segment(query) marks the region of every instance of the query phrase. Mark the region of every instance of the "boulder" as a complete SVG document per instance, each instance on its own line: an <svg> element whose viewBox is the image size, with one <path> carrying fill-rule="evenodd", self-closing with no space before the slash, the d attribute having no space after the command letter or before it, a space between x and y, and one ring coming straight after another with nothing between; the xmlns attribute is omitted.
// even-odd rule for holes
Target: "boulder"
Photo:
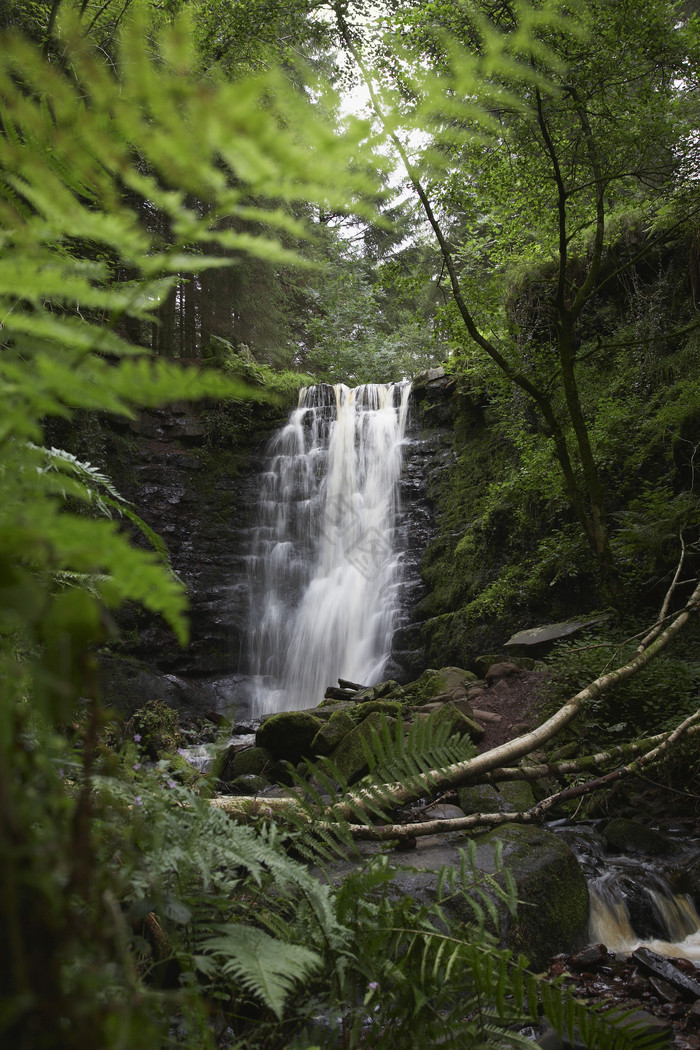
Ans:
<svg viewBox="0 0 700 1050"><path fill-rule="evenodd" d="M505 825L493 831L475 838L477 871L494 873L498 840L503 843L503 858L514 879L519 904L515 918L503 912L501 918L500 937L502 944L526 955L535 969L543 969L555 954L578 947L586 931L588 916L588 892L585 878L571 849L554 835L539 828L517 825ZM426 903L437 900L443 867L459 869L469 838L455 834L446 842L443 836L418 839L415 849L390 853L389 864L396 870L392 891ZM468 922L473 921L473 910L461 894L450 894L443 904L446 912ZM360 853L377 852L374 844L361 844ZM336 868L336 874L346 874L353 869L351 863Z"/></svg>
<svg viewBox="0 0 700 1050"><path fill-rule="evenodd" d="M458 667L445 667L441 669L428 669L416 680L403 687L405 695L409 696L417 703L423 703L443 694L449 693L458 688L466 689L478 679L473 673Z"/></svg>
<svg viewBox="0 0 700 1050"><path fill-rule="evenodd" d="M313 754L325 756L330 755L345 736L355 728L355 723L347 711L341 710L334 712L329 720L321 727L311 743L311 749Z"/></svg>
<svg viewBox="0 0 700 1050"><path fill-rule="evenodd" d="M225 751L221 759L221 765L219 779L225 783L233 782L237 778L245 776L262 774L270 765L273 760L273 754L266 748L259 746L254 746L243 748L237 748L232 746Z"/></svg>
<svg viewBox="0 0 700 1050"><path fill-rule="evenodd" d="M488 784L477 784L472 786L464 787L458 789L459 804L467 814L481 813L505 813L513 811L512 806L495 786Z"/></svg>
<svg viewBox="0 0 700 1050"><path fill-rule="evenodd" d="M388 722L391 726L395 721L379 712L373 712L350 732L346 734L339 744L331 754L331 760L348 784L353 784L367 774L369 768L365 750L370 743L373 730L380 730L383 723Z"/></svg>
<svg viewBox="0 0 700 1050"><path fill-rule="evenodd" d="M586 628L596 626L605 621L605 615L578 620L574 620L544 625L521 631L512 636L505 644L505 648L510 654L535 658L545 655L551 650L556 642L573 636Z"/></svg>
<svg viewBox="0 0 700 1050"><path fill-rule="evenodd" d="M669 843L665 836L658 832L639 822L623 818L617 818L608 822L603 829L603 834L609 850L616 852L626 852L641 853L651 855L661 855L669 852Z"/></svg>
<svg viewBox="0 0 700 1050"><path fill-rule="evenodd" d="M485 674L485 679L490 686L495 682L503 679L518 675L521 669L514 662L499 661L488 668Z"/></svg>
<svg viewBox="0 0 700 1050"><path fill-rule="evenodd" d="M260 775L251 774L238 775L230 784L230 788L233 793L241 795L257 795L264 791L268 787L270 782L264 777Z"/></svg>
<svg viewBox="0 0 700 1050"><path fill-rule="evenodd" d="M484 729L478 722L464 713L453 703L446 703L438 710L435 716L435 726L449 724L451 735L469 736L473 742L477 743L484 737Z"/></svg>
<svg viewBox="0 0 700 1050"><path fill-rule="evenodd" d="M501 794L511 808L512 812L525 812L535 805L535 800L532 788L528 782L524 781L507 781L503 782L499 782L497 786Z"/></svg>
<svg viewBox="0 0 700 1050"><path fill-rule="evenodd" d="M400 716L403 711L403 705L398 701L387 699L378 699L365 702L358 707L356 714L358 721L362 721L369 715L373 713L379 713L395 718Z"/></svg>
<svg viewBox="0 0 700 1050"><path fill-rule="evenodd" d="M272 715L261 724L256 733L256 745L270 751L276 759L296 764L303 758L313 755L312 742L324 723L323 719L308 711L286 711Z"/></svg>
<svg viewBox="0 0 700 1050"><path fill-rule="evenodd" d="M586 879L571 848L559 838L543 829L524 825L509 824L484 834L477 839L479 869L492 871L498 841L503 843L503 861L513 875L519 904L515 918L505 914L501 932L505 944L527 956L532 966L542 968L556 953L574 948L587 929L589 903Z"/></svg>

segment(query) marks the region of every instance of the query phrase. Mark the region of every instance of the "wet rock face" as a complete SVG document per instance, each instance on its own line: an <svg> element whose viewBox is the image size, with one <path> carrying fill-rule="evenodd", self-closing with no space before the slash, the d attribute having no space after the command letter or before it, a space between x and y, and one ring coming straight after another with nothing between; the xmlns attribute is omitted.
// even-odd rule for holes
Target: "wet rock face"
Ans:
<svg viewBox="0 0 700 1050"><path fill-rule="evenodd" d="M446 377L443 369L430 369L436 376L425 383L414 384L406 440L403 452L403 468L399 487L401 508L398 526L399 544L403 552L403 580L400 597L400 611L389 661L384 670L384 678L394 678L403 683L416 678L427 667L422 624L416 621L417 611L427 592L421 573L421 564L424 553L438 533L431 494L435 487L432 481L453 464L455 456L452 446L452 426L456 410L453 400L454 381Z"/></svg>
<svg viewBox="0 0 700 1050"><path fill-rule="evenodd" d="M256 475L269 433L270 421L250 430L247 447L212 452L203 444L206 415L176 408L146 412L130 426L130 432L115 435L117 463L108 467L123 495L131 500L137 512L165 541L174 570L187 586L190 600L190 643L181 649L165 624L134 606L119 614L121 641L102 663L102 690L108 703L127 713L150 699L161 699L184 714L193 715L210 709L231 714L232 700L245 715L249 687L241 670L248 616L248 594L244 564L245 541L255 503Z"/></svg>

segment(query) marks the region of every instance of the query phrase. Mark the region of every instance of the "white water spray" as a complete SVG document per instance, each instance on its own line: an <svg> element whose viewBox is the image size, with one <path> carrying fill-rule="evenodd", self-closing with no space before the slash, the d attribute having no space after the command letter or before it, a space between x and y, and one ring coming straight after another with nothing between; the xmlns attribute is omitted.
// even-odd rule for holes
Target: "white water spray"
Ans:
<svg viewBox="0 0 700 1050"><path fill-rule="evenodd" d="M262 476L260 517L250 561L252 603L251 618L251 663L258 682L253 714L317 706L327 687L341 677L364 685L379 681L389 653L399 605L401 554L396 545L396 520L403 445L411 383L382 385L372 384L351 389L341 384L303 389L288 423L273 439L268 468Z"/></svg>

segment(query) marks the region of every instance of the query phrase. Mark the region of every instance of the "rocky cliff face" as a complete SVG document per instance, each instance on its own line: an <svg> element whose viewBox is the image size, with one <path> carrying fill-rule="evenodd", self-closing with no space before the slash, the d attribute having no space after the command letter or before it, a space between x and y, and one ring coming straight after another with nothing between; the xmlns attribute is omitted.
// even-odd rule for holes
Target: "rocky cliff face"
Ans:
<svg viewBox="0 0 700 1050"><path fill-rule="evenodd" d="M191 641L181 650L167 627L134 607L120 617L121 641L102 657L105 699L127 714L150 699L161 699L188 715L212 710L245 720L249 696L246 657L249 594L245 560L254 519L259 473L271 433L287 416L256 410L227 443L218 434L218 449L210 446L210 409L179 406L145 413L126 430L112 435L108 458L114 460L112 472L123 494L132 500L139 514L166 540L174 570L187 585L191 604ZM425 657L414 622L425 590L420 571L421 557L435 533L429 478L448 467L452 459L450 433L452 384L441 370L433 370L417 380L402 471L400 532L405 552L400 624L386 674L403 682L416 677L425 667Z"/></svg>

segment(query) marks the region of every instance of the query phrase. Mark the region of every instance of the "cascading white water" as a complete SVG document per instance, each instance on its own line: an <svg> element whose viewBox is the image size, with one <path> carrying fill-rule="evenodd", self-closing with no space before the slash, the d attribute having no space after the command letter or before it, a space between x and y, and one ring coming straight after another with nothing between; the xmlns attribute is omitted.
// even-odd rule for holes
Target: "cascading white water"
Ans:
<svg viewBox="0 0 700 1050"><path fill-rule="evenodd" d="M395 537L403 442L411 383L373 384L356 387L323 385L301 390L297 408L270 444L268 469L262 474L259 519L249 563L251 582L251 670L258 680L253 714L315 706L323 697L325 687L341 677L361 684L379 681L388 656L398 608L402 561Z"/></svg>
<svg viewBox="0 0 700 1050"><path fill-rule="evenodd" d="M589 883L590 909L589 923L591 941L605 943L609 950L620 953L628 953L641 946L646 946L658 954L688 958L700 964L700 918L689 895L675 893L661 875L645 868L639 868L644 880L640 884L657 918L663 936L643 938L635 931L625 898L618 870L609 872Z"/></svg>

